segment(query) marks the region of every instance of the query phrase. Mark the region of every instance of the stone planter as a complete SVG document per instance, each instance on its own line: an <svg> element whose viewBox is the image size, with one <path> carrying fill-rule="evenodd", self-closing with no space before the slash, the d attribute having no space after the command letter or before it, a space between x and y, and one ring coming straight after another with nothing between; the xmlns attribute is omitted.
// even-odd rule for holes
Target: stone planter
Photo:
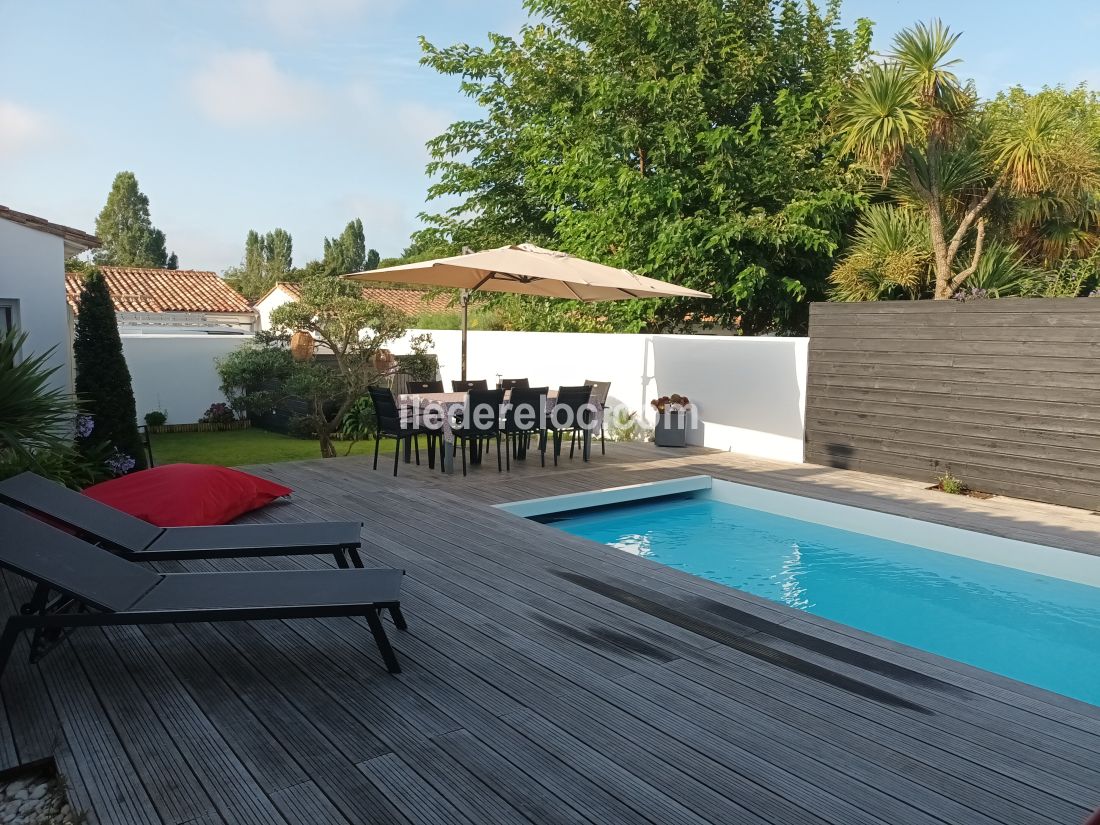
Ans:
<svg viewBox="0 0 1100 825"><path fill-rule="evenodd" d="M686 441L688 417L684 412L669 412L664 414L658 414L654 434L654 444L659 447L686 447Z"/></svg>

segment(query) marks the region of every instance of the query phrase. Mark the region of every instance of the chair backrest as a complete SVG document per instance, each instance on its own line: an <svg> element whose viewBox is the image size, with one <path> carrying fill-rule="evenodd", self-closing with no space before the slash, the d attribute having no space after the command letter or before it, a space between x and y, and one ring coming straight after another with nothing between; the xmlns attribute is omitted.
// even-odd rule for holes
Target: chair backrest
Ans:
<svg viewBox="0 0 1100 825"><path fill-rule="evenodd" d="M547 412L546 398L548 394L548 386L537 388L518 388L511 391L505 413L505 430L509 432L537 432L545 429Z"/></svg>
<svg viewBox="0 0 1100 825"><path fill-rule="evenodd" d="M591 380L585 380L585 385L592 388L590 401L602 407L605 406L609 395L611 382Z"/></svg>
<svg viewBox="0 0 1100 825"><path fill-rule="evenodd" d="M529 379L525 378L514 378L510 379L499 379L498 388L508 391L519 389L524 389L529 388Z"/></svg>
<svg viewBox="0 0 1100 825"><path fill-rule="evenodd" d="M123 611L129 608L161 580L162 576L136 563L125 560L108 551L52 527L34 516L6 505L0 505L0 566L31 580L72 597L96 609L113 612Z"/></svg>
<svg viewBox="0 0 1100 825"><path fill-rule="evenodd" d="M390 388L371 386L368 390L373 403L377 428L380 433L394 435L401 434L403 430L401 412Z"/></svg>
<svg viewBox="0 0 1100 825"><path fill-rule="evenodd" d="M35 512L76 529L85 537L124 552L137 552L145 549L163 533L163 529L65 487L29 471L0 482L0 500L21 509Z"/></svg>
<svg viewBox="0 0 1100 825"><path fill-rule="evenodd" d="M499 389L477 389L469 391L465 410L463 414L463 429L470 432L489 435L496 433L500 425L501 408L504 402L504 391Z"/></svg>
<svg viewBox="0 0 1100 825"><path fill-rule="evenodd" d="M551 421L560 428L570 422L574 422L571 426L583 426L593 418L588 406L591 402L592 387L585 385L578 386L565 386L559 387L554 407L551 412ZM569 410L568 417L563 410Z"/></svg>
<svg viewBox="0 0 1100 825"><path fill-rule="evenodd" d="M440 393L444 392L444 385L442 380L422 381L410 381L406 381L406 389L408 393L415 394Z"/></svg>
<svg viewBox="0 0 1100 825"><path fill-rule="evenodd" d="M473 390L488 390L488 381L483 379L481 380L470 380L466 381L452 380L452 392L469 392Z"/></svg>

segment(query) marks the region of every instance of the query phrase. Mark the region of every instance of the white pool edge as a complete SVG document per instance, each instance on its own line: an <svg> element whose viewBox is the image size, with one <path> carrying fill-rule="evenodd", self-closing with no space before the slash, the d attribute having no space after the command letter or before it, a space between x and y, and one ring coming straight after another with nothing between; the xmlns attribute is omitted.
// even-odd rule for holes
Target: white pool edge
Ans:
<svg viewBox="0 0 1100 825"><path fill-rule="evenodd" d="M1046 545L1041 545L854 506L701 476L598 490L496 505L500 509L524 517L540 516L599 506L629 503L680 493L698 493L702 497L927 549L1100 588L1100 557Z"/></svg>
<svg viewBox="0 0 1100 825"><path fill-rule="evenodd" d="M636 484L585 492L573 493L492 505L498 509L526 518L602 506L636 502L651 498L709 490L713 482L712 477L700 475L671 480Z"/></svg>

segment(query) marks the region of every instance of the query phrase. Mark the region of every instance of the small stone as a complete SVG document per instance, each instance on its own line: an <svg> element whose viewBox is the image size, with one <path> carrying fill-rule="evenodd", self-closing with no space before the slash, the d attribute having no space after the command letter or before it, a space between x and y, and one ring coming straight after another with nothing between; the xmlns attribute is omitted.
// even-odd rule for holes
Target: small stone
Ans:
<svg viewBox="0 0 1100 825"><path fill-rule="evenodd" d="M13 796L19 791L26 787L32 781L28 778L22 778L11 781L7 785L5 791L9 794Z"/></svg>
<svg viewBox="0 0 1100 825"><path fill-rule="evenodd" d="M24 800L29 798L30 792L24 787L19 790L13 794L13 798L17 800Z"/></svg>
<svg viewBox="0 0 1100 825"><path fill-rule="evenodd" d="M71 807L67 802L61 806L60 813L61 817L67 817L71 815L72 811Z"/></svg>
<svg viewBox="0 0 1100 825"><path fill-rule="evenodd" d="M35 800L40 799L45 795L48 789L48 784L40 784L30 789L30 798Z"/></svg>

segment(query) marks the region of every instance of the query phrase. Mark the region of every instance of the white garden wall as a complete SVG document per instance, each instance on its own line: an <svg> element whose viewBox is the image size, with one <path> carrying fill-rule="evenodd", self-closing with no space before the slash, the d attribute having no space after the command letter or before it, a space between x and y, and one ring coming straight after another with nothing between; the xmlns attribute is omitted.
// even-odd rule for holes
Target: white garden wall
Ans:
<svg viewBox="0 0 1100 825"><path fill-rule="evenodd" d="M122 334L123 352L131 374L139 423L143 421L145 414L156 409L166 411L169 424L196 423L212 403L226 401L219 387L220 382L214 361L253 339L251 335Z"/></svg>
<svg viewBox="0 0 1100 825"><path fill-rule="evenodd" d="M486 378L492 387L498 378L528 377L534 386L578 384L587 379L611 381L611 400L640 413L652 425L651 399L676 392L688 396L697 407L701 426L688 437L693 444L792 462L802 462L808 339L800 338L504 332L475 331L469 334L468 378ZM431 330L442 377L447 385L460 376L460 332ZM424 331L413 330L391 349L398 354L408 351L407 339Z"/></svg>
<svg viewBox="0 0 1100 825"><path fill-rule="evenodd" d="M477 331L469 335L469 378L486 378L492 386L499 377L528 377L534 385L580 384L586 379L612 381L610 400L642 415L652 425L651 399L676 392L688 396L698 409L700 425L688 438L692 444L791 462L802 462L808 339L801 338L500 332ZM124 334L123 346L133 379L139 420L152 409L166 410L170 424L195 422L213 401L224 401L215 367L216 359L250 340L251 336ZM443 380L448 385L460 375L460 332L433 330L432 334ZM408 338L425 331L413 330L390 348L399 355L408 351Z"/></svg>

